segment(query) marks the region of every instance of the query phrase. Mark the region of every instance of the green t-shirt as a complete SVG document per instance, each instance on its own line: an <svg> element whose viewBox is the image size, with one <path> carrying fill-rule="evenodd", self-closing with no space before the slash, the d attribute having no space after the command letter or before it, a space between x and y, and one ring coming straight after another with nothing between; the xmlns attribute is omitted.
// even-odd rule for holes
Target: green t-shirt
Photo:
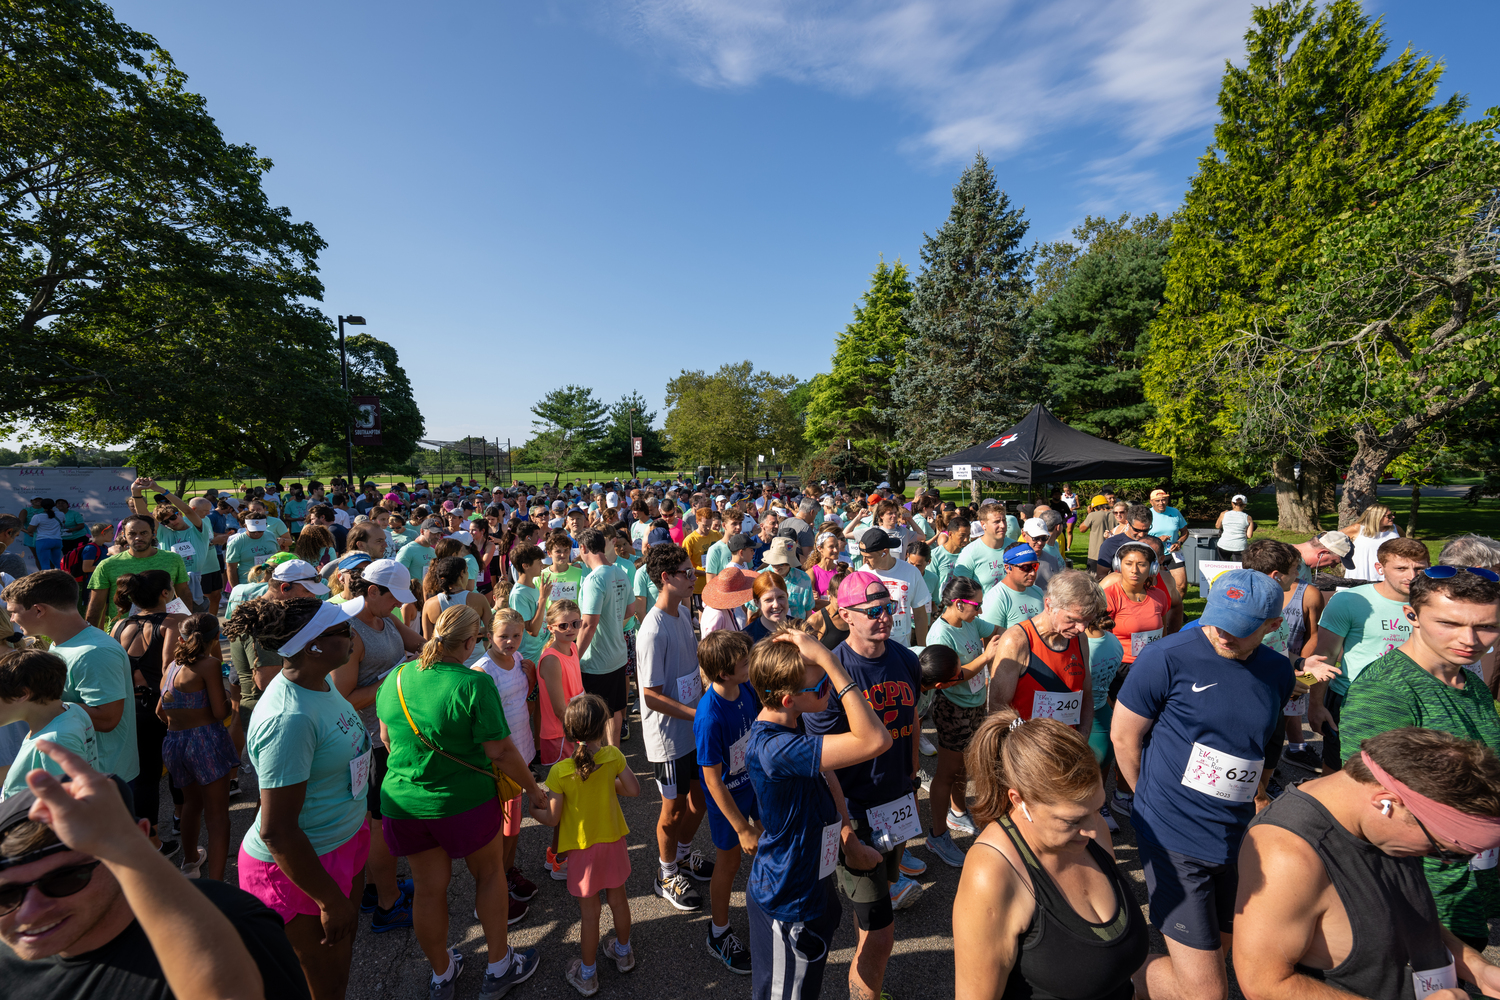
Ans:
<svg viewBox="0 0 1500 1000"><path fill-rule="evenodd" d="M810 576L800 568L793 565L782 575L788 586L789 617L805 621L812 613L816 603L816 593Z"/></svg>
<svg viewBox="0 0 1500 1000"><path fill-rule="evenodd" d="M1043 608L1043 591L1034 585L1018 592L1001 582L985 592L980 615L983 620L999 630L1007 629L1041 612Z"/></svg>
<svg viewBox="0 0 1500 1000"><path fill-rule="evenodd" d="M526 622L530 622L536 613L540 597L538 588L517 582L511 590L508 599L510 607L521 615ZM520 650L522 657L536 663L542 650L551 635L544 625L540 628L538 635L534 636L523 629L523 635Z"/></svg>
<svg viewBox="0 0 1500 1000"><path fill-rule="evenodd" d="M239 580L246 581L251 568L264 562L279 551L279 546L269 529L255 539L247 532L240 532L230 537L227 542L225 558L226 564L238 567Z"/></svg>
<svg viewBox="0 0 1500 1000"><path fill-rule="evenodd" d="M72 540L88 536L89 531L80 512L70 508L63 516L62 536L64 540Z"/></svg>
<svg viewBox="0 0 1500 1000"><path fill-rule="evenodd" d="M116 582L121 576L138 573L148 570L162 570L168 573L174 586L188 583L188 570L184 561L177 553L157 548L149 557L137 558L127 551L105 558L96 564L87 589L105 591L106 620L112 622L121 616L113 601Z"/></svg>
<svg viewBox="0 0 1500 1000"><path fill-rule="evenodd" d="M92 767L99 770L97 735L91 720L86 711L77 704L64 703L64 711L45 725L40 732L25 737L0 789L0 799L6 798L26 788L25 777L33 770L41 768L58 777L64 776L62 766L36 748L36 741L43 740L53 742L80 756Z"/></svg>
<svg viewBox="0 0 1500 1000"><path fill-rule="evenodd" d="M419 583L424 577L426 568L435 556L435 549L427 545L414 543L405 545L401 548L396 556L396 561L408 570L414 582Z"/></svg>
<svg viewBox="0 0 1500 1000"><path fill-rule="evenodd" d="M1398 648L1365 666L1349 689L1339 720L1341 750L1346 758L1358 752L1363 740L1397 728L1418 727L1438 730L1465 740L1483 742L1491 751L1500 753L1500 718L1488 689L1476 675L1463 670L1464 688L1459 690L1435 678ZM1500 896L1500 868L1473 870L1467 863L1444 864L1435 858L1423 858L1424 873L1437 905L1440 922L1462 938L1487 935L1487 917L1494 912L1492 905Z"/></svg>
<svg viewBox="0 0 1500 1000"><path fill-rule="evenodd" d="M200 527L196 528L184 517L185 528L180 530L171 529L159 524L157 530L157 545L162 550L173 551L182 556L188 571L203 574L218 572L217 556L212 544L213 528L210 518L204 517ZM191 546L192 558L190 562L185 548L180 546Z"/></svg>
<svg viewBox="0 0 1500 1000"><path fill-rule="evenodd" d="M1006 571L1003 559L1005 547L990 548L981 537L973 540L958 555L953 572L955 575L965 576L978 582L984 591L988 592L998 586Z"/></svg>
<svg viewBox="0 0 1500 1000"><path fill-rule="evenodd" d="M97 732L97 757L100 771L112 773L127 781L134 779L139 773L133 681L129 657L119 643L98 628L89 625L67 641L54 644L50 651L64 659L68 669L62 700L97 708L116 702L124 701L122 719L110 732Z"/></svg>
<svg viewBox="0 0 1500 1000"><path fill-rule="evenodd" d="M31 523L31 518L36 515L44 512L43 508L37 508L29 506L20 511L19 517L23 526L29 527ZM20 533L23 546L35 548L35 535L24 531Z"/></svg>
<svg viewBox="0 0 1500 1000"><path fill-rule="evenodd" d="M381 788L382 814L394 818L441 819L455 816L495 798L496 788L493 778L427 749L415 736L398 697L396 678L401 677L401 691L412 720L431 744L483 771L490 772L490 762L480 744L507 738L510 734L496 684L486 673L452 663L438 663L423 671L414 660L391 672L377 691L376 709L390 739L388 769Z"/></svg>
<svg viewBox="0 0 1500 1000"><path fill-rule="evenodd" d="M1342 675L1329 682L1330 689L1340 695L1349 693L1351 684L1367 666L1403 644L1411 635L1411 623L1404 615L1404 603L1382 597L1377 591L1374 583L1338 591L1329 600L1319 619L1319 627L1341 637L1343 641Z"/></svg>
<svg viewBox="0 0 1500 1000"><path fill-rule="evenodd" d="M931 552L931 559L929 565L929 569L935 576L937 580L937 587L931 591L935 602L940 601L942 590L953 574L960 554L950 552L940 544L934 543L930 546Z"/></svg>
<svg viewBox="0 0 1500 1000"><path fill-rule="evenodd" d="M268 515L266 519L268 523L267 533L278 539L287 534L289 530L286 524L281 519L274 515Z"/></svg>
<svg viewBox="0 0 1500 1000"><path fill-rule="evenodd" d="M627 659L623 625L626 610L632 599L630 577L625 569L613 563L594 568L581 583L579 603L582 615L600 615L600 622L580 661L581 672L589 674L608 674L625 667Z"/></svg>
<svg viewBox="0 0 1500 1000"><path fill-rule="evenodd" d="M552 586L548 601L548 607L555 601L568 600L578 602L585 570L581 564L571 563L568 570L559 574L548 568L544 569L539 578L541 582L550 582Z"/></svg>
<svg viewBox="0 0 1500 1000"><path fill-rule="evenodd" d="M636 569L633 578L632 593L633 597L646 597L648 609L655 605L660 592L658 587L651 580L644 564Z"/></svg>
<svg viewBox="0 0 1500 1000"><path fill-rule="evenodd" d="M416 539L420 532L411 526L407 526L399 531L388 531L391 547L387 554L387 558L395 558L398 552Z"/></svg>
<svg viewBox="0 0 1500 1000"><path fill-rule="evenodd" d="M711 545L704 556L704 570L707 577L712 578L724 569L731 562L732 554L723 538Z"/></svg>
<svg viewBox="0 0 1500 1000"><path fill-rule="evenodd" d="M984 639L981 629L986 623L979 620L954 626L941 617L937 617L928 630L927 645L944 645L954 649L958 656L961 666L971 662L982 654L984 647ZM989 672L987 668L970 681L942 689L941 694L958 707L972 708L983 706L987 702Z"/></svg>
<svg viewBox="0 0 1500 1000"><path fill-rule="evenodd" d="M294 533L298 533L304 525L306 514L310 506L310 502L306 500L287 499L282 506L282 512L290 523Z"/></svg>
<svg viewBox="0 0 1500 1000"><path fill-rule="evenodd" d="M326 854L348 842L360 831L366 810L371 742L359 714L330 681L326 691L313 691L290 682L284 674L277 674L264 690L252 716L245 746L261 788L280 788L305 783L305 798L297 822L318 855ZM269 863L275 860L260 837L261 817L258 813L244 838L243 847L253 858ZM365 779L355 786L355 770L362 770ZM363 760L363 769L354 763Z"/></svg>

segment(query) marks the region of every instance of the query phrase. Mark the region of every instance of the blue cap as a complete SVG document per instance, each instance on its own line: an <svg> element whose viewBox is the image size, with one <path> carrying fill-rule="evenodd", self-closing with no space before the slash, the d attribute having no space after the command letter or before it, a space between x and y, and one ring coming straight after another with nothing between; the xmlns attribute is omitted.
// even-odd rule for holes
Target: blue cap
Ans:
<svg viewBox="0 0 1500 1000"><path fill-rule="evenodd" d="M1284 593L1279 584L1268 575L1253 570L1241 568L1227 572L1215 577L1200 624L1222 629L1238 638L1244 638L1255 632L1265 621L1282 615Z"/></svg>
<svg viewBox="0 0 1500 1000"><path fill-rule="evenodd" d="M647 545L658 545L671 544L672 540L669 530L665 528L653 528L648 534L646 541Z"/></svg>
<svg viewBox="0 0 1500 1000"><path fill-rule="evenodd" d="M1006 565L1022 565L1039 561L1039 557L1034 549L1030 545L1023 543L1018 543L1005 550L1003 559Z"/></svg>
<svg viewBox="0 0 1500 1000"><path fill-rule="evenodd" d="M337 568L341 570L347 570L359 565L372 561L371 555L363 552L353 552L344 556L339 560Z"/></svg>

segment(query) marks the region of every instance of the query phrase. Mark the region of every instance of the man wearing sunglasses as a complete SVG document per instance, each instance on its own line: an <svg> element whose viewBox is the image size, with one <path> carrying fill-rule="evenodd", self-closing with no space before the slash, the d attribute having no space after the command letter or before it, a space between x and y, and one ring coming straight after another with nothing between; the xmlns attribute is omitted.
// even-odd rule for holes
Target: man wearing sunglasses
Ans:
<svg viewBox="0 0 1500 1000"><path fill-rule="evenodd" d="M1298 785L1270 805L1251 823L1238 856L1240 886L1236 907L1234 944L1236 976L1246 997L1362 996L1366 997L1426 996L1428 1000L1462 1000L1469 995L1458 982L1475 983L1486 996L1500 995L1500 971L1441 924L1432 893L1417 875L1420 858L1430 865L1436 855L1467 859L1500 843L1500 760L1480 745L1426 729L1396 729L1367 740L1338 773Z"/></svg>
<svg viewBox="0 0 1500 1000"><path fill-rule="evenodd" d="M7 997L16 1000L103 997L119 1000L161 997L309 997L307 983L278 917L248 894L221 881L184 879L147 839L148 820L133 817L128 789L116 779L96 772L75 755L49 742L38 744L69 776L64 783L41 769L32 772L32 786L0 802L0 976Z"/></svg>
<svg viewBox="0 0 1500 1000"><path fill-rule="evenodd" d="M1340 743L1351 753L1367 739L1397 728L1416 726L1453 734L1461 739L1481 741L1493 751L1500 752L1500 721L1492 695L1481 679L1465 669L1500 640L1500 584L1491 570L1438 566L1421 570L1410 581L1403 616L1411 627L1410 639L1365 667L1349 691L1340 722ZM1467 943L1482 949L1487 943L1490 902L1500 890L1495 851L1487 851L1470 863L1452 864L1430 859L1423 863L1444 926Z"/></svg>
<svg viewBox="0 0 1500 1000"><path fill-rule="evenodd" d="M1101 581L1113 571L1113 561L1119 547L1131 541L1143 541L1148 538L1153 521L1153 511L1151 507L1143 504L1130 505L1125 512L1122 524L1124 530L1118 534L1110 535L1101 542L1096 560L1095 572L1097 577Z"/></svg>
<svg viewBox="0 0 1500 1000"><path fill-rule="evenodd" d="M1040 564L1034 549L1029 545L1022 543L1009 547L1004 554L1005 574L997 585L985 592L980 617L997 631L1002 632L1043 611L1043 590L1036 585Z"/></svg>

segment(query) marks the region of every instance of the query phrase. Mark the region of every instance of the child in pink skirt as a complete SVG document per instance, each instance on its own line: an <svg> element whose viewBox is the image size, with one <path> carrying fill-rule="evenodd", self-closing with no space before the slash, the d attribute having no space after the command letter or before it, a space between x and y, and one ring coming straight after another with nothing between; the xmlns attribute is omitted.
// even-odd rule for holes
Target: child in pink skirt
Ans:
<svg viewBox="0 0 1500 1000"><path fill-rule="evenodd" d="M540 822L559 828L559 853L568 852L567 882L570 893L578 899L581 911L581 958L572 961L565 978L584 996L593 996L600 987L596 972L602 907L598 892L605 890L616 930L604 948L621 974L634 969L636 961L630 942L630 911L625 885L631 869L625 839L629 831L618 801L618 795L638 796L640 785L619 747L601 745L610 713L602 697L586 693L568 703L563 722L567 739L576 744L572 756L553 765L545 781L549 794L547 802L533 805L532 814Z"/></svg>

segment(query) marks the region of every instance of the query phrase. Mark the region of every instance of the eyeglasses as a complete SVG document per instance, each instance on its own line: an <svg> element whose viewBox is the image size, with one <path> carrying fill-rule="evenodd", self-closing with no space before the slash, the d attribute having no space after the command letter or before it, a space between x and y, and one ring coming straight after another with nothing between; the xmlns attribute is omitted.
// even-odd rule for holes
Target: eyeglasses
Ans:
<svg viewBox="0 0 1500 1000"><path fill-rule="evenodd" d="M1413 812L1412 817L1431 844L1432 850L1428 856L1434 856L1446 864L1468 863L1474 858L1475 854L1448 850L1441 847L1419 818Z"/></svg>
<svg viewBox="0 0 1500 1000"><path fill-rule="evenodd" d="M581 620L576 620L569 622L559 622L549 627L555 631L571 631L581 627Z"/></svg>
<svg viewBox="0 0 1500 1000"><path fill-rule="evenodd" d="M852 608L844 609L854 613L860 613L872 620L877 619L883 615L889 615L894 616L899 606L897 602L889 602L868 608Z"/></svg>
<svg viewBox="0 0 1500 1000"><path fill-rule="evenodd" d="M1500 575L1489 569L1478 567L1466 567L1443 565L1424 568L1423 573L1431 579L1448 579L1454 577L1460 569L1466 570L1471 573L1491 582L1500 582Z"/></svg>
<svg viewBox="0 0 1500 1000"><path fill-rule="evenodd" d="M0 915L9 914L21 905L30 889L34 886L46 897L56 899L67 897L79 892L88 886L95 869L103 862L97 861L55 869L33 881L10 883L0 886Z"/></svg>
<svg viewBox="0 0 1500 1000"><path fill-rule="evenodd" d="M797 694L808 693L813 693L820 697L827 693L831 685L829 677L825 674L823 678L814 687L806 687L798 690Z"/></svg>

